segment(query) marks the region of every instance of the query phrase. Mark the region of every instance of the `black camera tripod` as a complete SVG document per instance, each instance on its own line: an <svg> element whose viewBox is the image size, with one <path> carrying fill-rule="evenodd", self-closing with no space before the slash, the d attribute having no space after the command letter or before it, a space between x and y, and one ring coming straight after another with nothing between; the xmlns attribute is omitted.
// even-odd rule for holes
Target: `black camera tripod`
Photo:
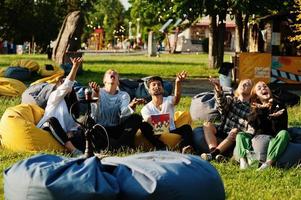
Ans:
<svg viewBox="0 0 301 200"><path fill-rule="evenodd" d="M92 136L93 132L95 134L100 134L102 133L97 133L94 131L96 127L100 127L103 131L102 131L105 135L105 137L104 137L107 141L107 147L104 149L108 150L109 148L109 138L107 132L105 128L99 124L96 124L94 120L92 119L91 114L91 103L95 103L99 100L94 98L92 99L84 100L80 100L72 104L70 108L70 112L74 121L80 125L84 132L85 140L85 153L84 151L85 158L88 158L94 156L95 149L95 145L93 145ZM98 141L93 141L96 142Z"/></svg>

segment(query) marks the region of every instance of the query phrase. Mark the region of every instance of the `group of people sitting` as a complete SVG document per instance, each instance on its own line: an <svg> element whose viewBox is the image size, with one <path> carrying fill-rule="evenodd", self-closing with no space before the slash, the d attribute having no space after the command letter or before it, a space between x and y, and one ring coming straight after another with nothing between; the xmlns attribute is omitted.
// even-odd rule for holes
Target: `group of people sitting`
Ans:
<svg viewBox="0 0 301 200"><path fill-rule="evenodd" d="M240 168L245 169L249 167L248 152L257 151L257 146L268 140L267 154L257 159L262 162L258 169L263 170L273 165L285 150L290 140L290 135L288 131L288 118L287 111L284 105L272 96L271 91L264 82L258 82L253 86L252 80L242 80L235 91L234 96L225 95L219 81L215 79L210 79L215 91L215 99L222 117L220 125L209 121L203 123L203 135L210 152L202 152L201 157L206 160L223 160L227 152L233 152L240 163ZM158 76L153 76L147 80L148 91L152 98L147 104L144 99L131 99L126 92L119 90L119 74L114 70L107 70L104 75L102 88L95 82L90 82L89 87L93 90L92 95L97 101L91 104L91 115L94 124L100 124L103 128L95 128L93 135L100 150L105 148L103 133L104 128L107 134L111 151L123 147L134 147L135 135L139 129L144 137L157 149L165 149L166 145L160 139L154 127L153 116L168 114L169 132L180 135L182 139L179 145L183 153L193 152L199 144L194 139L192 127L188 124L176 127L174 121L175 106L181 101L181 82L187 78L187 72L184 71L176 75L174 96L163 97L163 80ZM83 138L82 130L72 117L70 110L71 105L77 100L73 87L77 71L82 60L81 58L71 58L73 65L71 71L63 81L58 83L55 90L50 94L45 111L44 117L40 121L37 126L49 131L73 156L81 156L85 147L84 139L79 142L78 137ZM144 104L140 115L135 112L136 105Z"/></svg>
<svg viewBox="0 0 301 200"><path fill-rule="evenodd" d="M109 149L114 150L123 147L134 147L134 139L139 128L142 133L153 146L158 149L166 149L166 145L160 140L153 128L153 123L152 116L169 113L169 118L170 128L169 132L181 135L183 139L179 145L183 151L193 150L192 128L189 124L176 128L174 122L175 105L179 103L181 96L181 82L186 79L187 73L184 71L176 75L175 92L174 96L163 97L163 81L160 77L156 76L150 78L147 83L152 100L146 104L145 100L135 98L131 100L129 94L123 91L119 90L119 74L114 70L109 69L105 73L103 79L103 87L101 87L95 82L90 82L89 86L92 90L92 98L98 98L97 102L91 104L91 116L95 124L100 124L105 130L108 137ZM37 125L40 128L47 130L74 156L78 156L82 155L85 147L85 142L81 128L74 120L70 111L71 106L77 101L76 95L73 89L73 85L76 77L77 71L82 60L81 58L71 58L73 65L71 71L63 81L57 83L56 88L49 96L44 116ZM96 126L92 132L95 146L99 150L106 148L106 144L103 129ZM141 115L135 113L135 107L140 104L145 104L141 111Z"/></svg>

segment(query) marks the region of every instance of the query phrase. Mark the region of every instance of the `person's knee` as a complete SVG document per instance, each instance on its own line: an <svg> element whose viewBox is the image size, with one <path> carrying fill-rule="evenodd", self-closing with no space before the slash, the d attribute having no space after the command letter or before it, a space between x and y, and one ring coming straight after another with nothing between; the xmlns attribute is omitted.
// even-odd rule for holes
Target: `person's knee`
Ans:
<svg viewBox="0 0 301 200"><path fill-rule="evenodd" d="M180 129L184 131L182 132L188 132L192 133L192 127L190 125L186 124L180 127Z"/></svg>
<svg viewBox="0 0 301 200"><path fill-rule="evenodd" d="M207 121L206 120L203 124L203 128L209 128L213 126L213 124L211 122Z"/></svg>
<svg viewBox="0 0 301 200"><path fill-rule="evenodd" d="M239 132L236 136L236 140L239 141L241 141L244 137L244 133L243 132Z"/></svg>
<svg viewBox="0 0 301 200"><path fill-rule="evenodd" d="M133 114L129 117L127 121L136 122L142 122L142 116L136 113Z"/></svg>
<svg viewBox="0 0 301 200"><path fill-rule="evenodd" d="M276 137L281 138L283 140L287 140L288 141L290 137L288 131L284 130L281 130L277 135Z"/></svg>
<svg viewBox="0 0 301 200"><path fill-rule="evenodd" d="M203 126L204 134L207 135L205 134L210 134L215 135L216 133L216 129L213 123L209 122L204 122Z"/></svg>

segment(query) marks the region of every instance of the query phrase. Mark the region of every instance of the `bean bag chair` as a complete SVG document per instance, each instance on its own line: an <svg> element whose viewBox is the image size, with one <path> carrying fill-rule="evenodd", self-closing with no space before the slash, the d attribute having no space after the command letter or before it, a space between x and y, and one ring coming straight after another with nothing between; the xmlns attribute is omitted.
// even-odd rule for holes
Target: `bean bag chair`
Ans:
<svg viewBox="0 0 301 200"><path fill-rule="evenodd" d="M197 154L205 153L209 153L210 151L207 143L205 139L203 127L197 127L193 129L193 139L195 150ZM218 137L217 138L217 142L220 143L225 139ZM226 154L230 154L232 153L227 151Z"/></svg>
<svg viewBox="0 0 301 200"><path fill-rule="evenodd" d="M182 139L180 135L172 133L162 133L159 139L163 142L170 148L174 148L180 143ZM176 111L174 117L176 127L179 127L183 125L188 124L190 125L192 122L189 112L185 111ZM145 149L149 149L153 148L153 145L142 135L140 130L138 130L138 131L135 138L135 146L139 147L143 147Z"/></svg>
<svg viewBox="0 0 301 200"><path fill-rule="evenodd" d="M301 144L299 143L294 143L290 142L287 147L286 149L276 162L276 166L281 167L288 168L293 166L297 164L301 161ZM257 135L259 136L255 136L252 140L252 143L257 159L263 162L266 160L269 141L272 139L271 136L267 135Z"/></svg>
<svg viewBox="0 0 301 200"><path fill-rule="evenodd" d="M301 143L297 143L289 142L287 147L285 151L283 153L278 159L275 164L277 167L284 168L288 168L294 166L295 166L300 163L301 159ZM268 145L270 140L272 139L272 137L268 135L258 135L252 139L252 143L254 150L256 158L257 159L261 162L265 162L266 161ZM235 149L234 152L235 159L238 161L239 159L237 155L237 149Z"/></svg>
<svg viewBox="0 0 301 200"><path fill-rule="evenodd" d="M225 193L222 180L216 169L208 162L202 160L196 156L165 151L158 151L138 154L125 157L107 157L100 160L95 157L84 159L73 159L50 155L38 155L19 162L4 171L4 193L5 199L50 200L60 200L71 199L75 200L96 199L124 199L139 200L143 199L154 200L172 200L201 199L220 200L225 199Z"/></svg>
<svg viewBox="0 0 301 200"><path fill-rule="evenodd" d="M39 65L36 61L32 60L29 60L23 59L21 60L17 60L13 62L12 62L10 66L16 66L26 68L30 70L31 71L38 71L39 69Z"/></svg>
<svg viewBox="0 0 301 200"><path fill-rule="evenodd" d="M207 199L213 200L218 199L225 199L225 195L223 183L216 169L208 162L204 161L197 156L165 151L154 151L156 152L151 152L133 155L125 157L108 157L103 159L101 163L105 164L118 165L114 172L120 188L120 195L121 199L141 200L142 199L166 200Z"/></svg>
<svg viewBox="0 0 301 200"><path fill-rule="evenodd" d="M8 67L1 67L0 70L0 77L4 77L5 76L5 72L7 68Z"/></svg>
<svg viewBox="0 0 301 200"><path fill-rule="evenodd" d="M119 192L119 187L116 178L105 170L100 161L95 156L86 160L82 159L69 159L53 155L37 155L22 161L20 161L4 172L4 193L5 199L10 199L19 200L23 199L32 200L64 200L68 199L77 200L117 199L117 195Z"/></svg>
<svg viewBox="0 0 301 200"><path fill-rule="evenodd" d="M7 108L2 117L0 123L0 130L1 142L3 147L15 151L37 151L46 150L63 151L64 147L58 143L52 135L46 131L36 127L36 125L44 114L44 110L38 106L33 104L21 104L14 107Z"/></svg>
<svg viewBox="0 0 301 200"><path fill-rule="evenodd" d="M55 66L51 65L43 65L45 66L40 66L38 72L39 75L43 77L46 77L51 76L58 73L61 74L59 73L64 73L64 70L59 67L54 65Z"/></svg>
<svg viewBox="0 0 301 200"><path fill-rule="evenodd" d="M60 78L62 78L64 76L64 72L60 71L59 71L51 76L46 77L36 80L38 81L33 82L30 84L31 86L39 83L44 83L46 82L52 84L52 83L54 84L58 82Z"/></svg>
<svg viewBox="0 0 301 200"><path fill-rule="evenodd" d="M210 121L220 120L221 117L219 112L217 109L217 107L214 95L214 91L209 91L207 92L203 92L196 95L192 98L190 108L190 113L193 121L197 120L201 120ZM233 94L232 88L224 87L223 86L224 94L228 96L232 96Z"/></svg>
<svg viewBox="0 0 301 200"><path fill-rule="evenodd" d="M8 78L16 79L22 81L26 81L30 79L31 77L31 71L29 69L20 67L13 67L11 66L7 68L5 72L5 77Z"/></svg>
<svg viewBox="0 0 301 200"><path fill-rule="evenodd" d="M18 80L9 78L0 77L0 95L3 96L12 96L10 97L20 96L26 89L27 88L25 84Z"/></svg>

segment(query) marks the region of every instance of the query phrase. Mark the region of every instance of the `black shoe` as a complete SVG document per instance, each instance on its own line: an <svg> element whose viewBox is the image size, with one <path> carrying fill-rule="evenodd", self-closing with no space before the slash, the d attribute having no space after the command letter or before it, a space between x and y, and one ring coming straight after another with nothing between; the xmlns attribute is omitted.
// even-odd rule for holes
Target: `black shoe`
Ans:
<svg viewBox="0 0 301 200"><path fill-rule="evenodd" d="M227 161L226 160L226 159L223 155L219 154L217 156L216 154L215 160L220 163L223 162Z"/></svg>

